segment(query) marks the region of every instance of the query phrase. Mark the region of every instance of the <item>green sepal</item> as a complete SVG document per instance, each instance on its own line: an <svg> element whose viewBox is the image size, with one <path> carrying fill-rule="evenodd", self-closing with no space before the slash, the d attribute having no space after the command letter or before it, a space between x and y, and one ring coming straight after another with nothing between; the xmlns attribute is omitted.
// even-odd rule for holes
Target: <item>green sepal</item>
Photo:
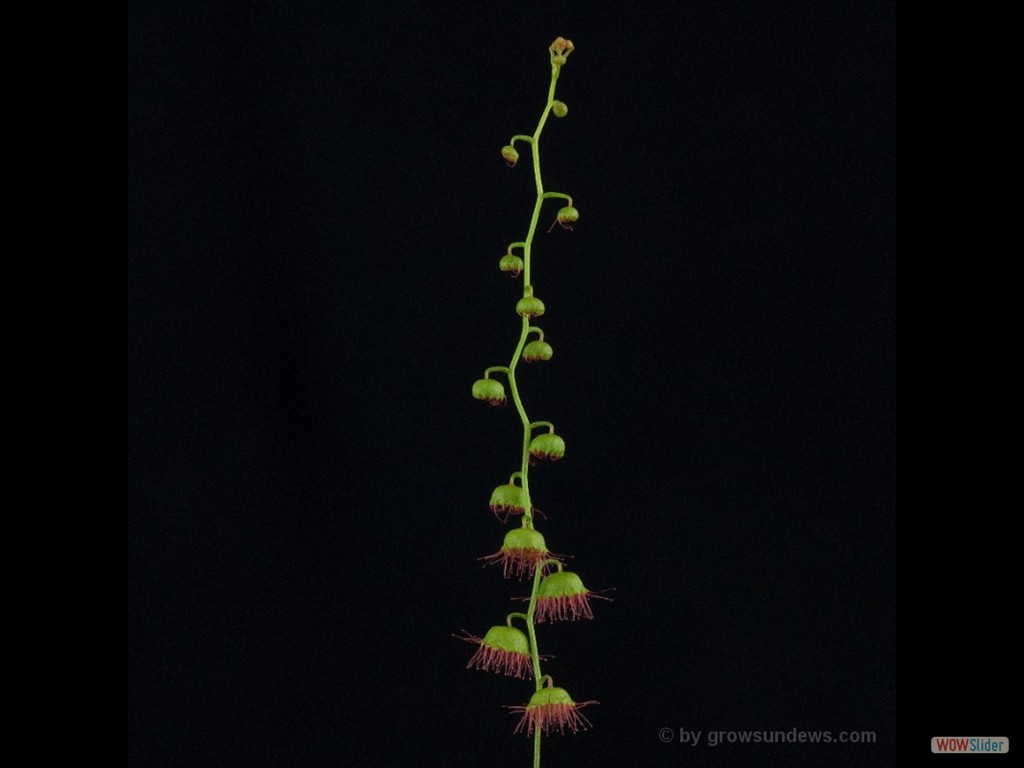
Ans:
<svg viewBox="0 0 1024 768"><path fill-rule="evenodd" d="M501 406L506 404L507 400L504 387L499 381L492 379L487 378L478 380L473 384L472 393L474 398L488 403L495 406Z"/></svg>
<svg viewBox="0 0 1024 768"><path fill-rule="evenodd" d="M522 354L522 358L525 362L530 363L538 361L546 361L551 359L553 355L553 349L547 342L539 340L533 340L524 347Z"/></svg>
<svg viewBox="0 0 1024 768"><path fill-rule="evenodd" d="M543 315L545 311L544 303L539 299L532 296L526 296L519 300L516 306L516 310L519 315L526 317L535 317Z"/></svg>
<svg viewBox="0 0 1024 768"><path fill-rule="evenodd" d="M561 437L553 433L539 435L533 438L530 443L529 448L529 453L537 458L551 460L558 460L563 458L565 453L565 442Z"/></svg>
<svg viewBox="0 0 1024 768"><path fill-rule="evenodd" d="M519 486L512 484L504 484L496 487L492 493L490 500L489 505L492 510L504 511L513 511L517 514L523 514L525 511L525 501L523 489Z"/></svg>
<svg viewBox="0 0 1024 768"><path fill-rule="evenodd" d="M511 145L507 145L502 148L501 153L502 156L510 167L514 167L517 163L519 158L519 152Z"/></svg>
<svg viewBox="0 0 1024 768"><path fill-rule="evenodd" d="M565 227L575 222L579 219L579 212L574 206L565 206L558 211L557 218L558 223L562 226Z"/></svg>
<svg viewBox="0 0 1024 768"><path fill-rule="evenodd" d="M527 706L531 708L556 705L565 705L574 706L575 702L571 698L565 689L555 686L543 687L535 692L531 697Z"/></svg>
<svg viewBox="0 0 1024 768"><path fill-rule="evenodd" d="M526 635L520 630L514 627L503 625L490 627L480 644L507 652L530 656L529 642Z"/></svg>
<svg viewBox="0 0 1024 768"><path fill-rule="evenodd" d="M505 536L502 548L503 552L511 550L532 550L540 552L547 552L546 544L543 536L537 530L526 528L511 529Z"/></svg>
<svg viewBox="0 0 1024 768"><path fill-rule="evenodd" d="M524 270L524 263L521 257L511 254L504 254L499 261L499 267L502 272L508 273L513 277L517 277Z"/></svg>
<svg viewBox="0 0 1024 768"><path fill-rule="evenodd" d="M567 571L555 571L542 579L538 592L538 598L559 598L577 595L587 595L588 591L577 574Z"/></svg>

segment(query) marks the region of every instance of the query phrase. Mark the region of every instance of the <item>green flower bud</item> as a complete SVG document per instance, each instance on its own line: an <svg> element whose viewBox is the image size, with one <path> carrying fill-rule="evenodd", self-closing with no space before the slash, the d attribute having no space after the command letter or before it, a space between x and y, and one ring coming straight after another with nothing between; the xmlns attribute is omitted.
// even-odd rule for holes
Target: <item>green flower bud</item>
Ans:
<svg viewBox="0 0 1024 768"><path fill-rule="evenodd" d="M566 57L562 54L555 54L552 58L552 62L557 66L563 66L566 62Z"/></svg>
<svg viewBox="0 0 1024 768"><path fill-rule="evenodd" d="M515 167L519 158L519 154L515 148L511 145L507 145L502 148L501 153L506 162L509 167Z"/></svg>
<svg viewBox="0 0 1024 768"><path fill-rule="evenodd" d="M534 340L527 344L523 350L522 357L523 361L528 363L551 360L553 353L553 349L548 343L540 340Z"/></svg>
<svg viewBox="0 0 1024 768"><path fill-rule="evenodd" d="M523 489L519 486L510 483L496 487L492 493L489 504L490 509L500 521L505 522L509 515L521 515L525 513L525 497Z"/></svg>
<svg viewBox="0 0 1024 768"><path fill-rule="evenodd" d="M499 260L499 267L502 272L509 273L511 277L515 278L521 273L524 268L524 261L518 256L508 253Z"/></svg>
<svg viewBox="0 0 1024 768"><path fill-rule="evenodd" d="M553 433L547 433L536 436L532 439L529 446L529 453L535 457L540 459L553 460L559 460L563 458L565 454L565 444L563 439L559 436Z"/></svg>
<svg viewBox="0 0 1024 768"><path fill-rule="evenodd" d="M572 228L571 224L577 221L579 217L579 212L573 206L565 206L557 213L557 223L565 229L571 230Z"/></svg>
<svg viewBox="0 0 1024 768"><path fill-rule="evenodd" d="M563 102L558 100L552 101L552 111L557 117L562 118L566 116L568 111L567 105Z"/></svg>
<svg viewBox="0 0 1024 768"><path fill-rule="evenodd" d="M484 401L494 406L503 406L507 403L504 387L499 381L487 378L477 380L472 387L473 398Z"/></svg>
<svg viewBox="0 0 1024 768"><path fill-rule="evenodd" d="M532 296L528 296L521 299L517 302L516 310L519 315L526 317L536 317L544 314L545 308L543 302L539 299Z"/></svg>

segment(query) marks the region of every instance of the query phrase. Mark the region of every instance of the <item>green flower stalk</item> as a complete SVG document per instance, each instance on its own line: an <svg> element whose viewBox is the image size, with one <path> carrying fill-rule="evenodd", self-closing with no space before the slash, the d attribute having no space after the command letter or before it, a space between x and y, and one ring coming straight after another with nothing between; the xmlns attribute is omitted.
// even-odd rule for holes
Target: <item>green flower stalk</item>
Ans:
<svg viewBox="0 0 1024 768"><path fill-rule="evenodd" d="M534 681L534 690L525 704L508 707L523 716L514 732L533 736L533 768L540 768L541 738L553 730L558 732L586 730L590 724L577 710L595 701L575 702L564 688L554 686L552 677L542 673L541 661L548 658L539 653L536 629L537 623L594 618L588 599L594 596L575 573L565 571L560 557L549 552L543 535L535 529L535 508L532 503L529 480L530 467L537 461L558 461L566 455L566 444L550 421L532 422L527 414L516 382L519 362L534 363L552 360L553 349L534 320L545 314L547 307L535 293L531 270L534 240L544 202L553 198L563 201L548 232L557 225L570 231L581 215L568 194L545 191L542 183L539 148L540 137L550 113L561 119L568 115L568 105L554 98L557 81L570 53L574 50L572 42L559 36L549 47L551 72L547 101L533 135L515 135L499 154L511 168L521 159L517 143L530 150L537 194L525 239L509 244L499 262L499 270L513 278L523 277L522 295L514 306L522 329L509 365L488 367L472 387L473 398L495 405L505 405L510 398L522 423L519 466L506 483L493 489L488 507L503 525L514 519L520 524L507 531L500 550L481 559L488 564L502 564L505 578L533 579L526 612L508 614L505 625L493 626L482 638L471 635L462 638L478 646L469 667ZM507 381L507 388L493 376L502 375ZM512 624L520 621L522 629Z"/></svg>

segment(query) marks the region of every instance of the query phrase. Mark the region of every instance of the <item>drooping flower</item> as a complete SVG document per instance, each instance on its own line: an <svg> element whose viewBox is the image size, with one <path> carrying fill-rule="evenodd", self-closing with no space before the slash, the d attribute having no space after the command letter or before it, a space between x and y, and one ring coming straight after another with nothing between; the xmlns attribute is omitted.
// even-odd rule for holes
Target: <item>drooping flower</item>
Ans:
<svg viewBox="0 0 1024 768"><path fill-rule="evenodd" d="M507 253L499 259L499 267L501 271L510 274L511 277L518 277L524 268L524 263L521 257Z"/></svg>
<svg viewBox="0 0 1024 768"><path fill-rule="evenodd" d="M505 536L502 548L497 552L482 558L488 565L503 563L503 574L506 579L513 574L520 579L531 577L537 565L552 556L547 549L543 536L532 528L517 528L509 531Z"/></svg>
<svg viewBox="0 0 1024 768"><path fill-rule="evenodd" d="M526 506L524 491L521 487L512 483L496 486L492 493L489 504L489 508L501 522L505 523L510 515L524 515Z"/></svg>
<svg viewBox="0 0 1024 768"><path fill-rule="evenodd" d="M588 598L594 594L586 589L578 575L568 571L557 571L544 577L539 585L536 609L536 622L574 620L583 618L594 619Z"/></svg>
<svg viewBox="0 0 1024 768"><path fill-rule="evenodd" d="M492 626L482 639L473 635L457 636L478 646L477 650L468 662L467 667L515 677L520 679L533 677L532 665L527 636L517 628L504 625Z"/></svg>
<svg viewBox="0 0 1024 768"><path fill-rule="evenodd" d="M504 387L498 380L487 378L476 380L472 389L473 398L484 401L494 406L503 406L507 403Z"/></svg>
<svg viewBox="0 0 1024 768"><path fill-rule="evenodd" d="M514 731L516 733L525 732L528 736L538 729L546 736L553 730L563 733L567 728L573 733L590 728L592 725L578 710L585 706L597 704L597 701L574 702L565 689L551 685L549 677L548 685L535 692L526 706L509 706L510 711L521 712L522 716Z"/></svg>
<svg viewBox="0 0 1024 768"><path fill-rule="evenodd" d="M557 223L564 229L572 230L572 223L578 221L579 217L579 211L574 207L570 205L562 208L558 211L556 218Z"/></svg>
<svg viewBox="0 0 1024 768"><path fill-rule="evenodd" d="M531 363L539 361L546 361L551 359L553 355L553 350L550 344L541 340L535 340L530 342L524 347L522 355L522 360L527 363Z"/></svg>
<svg viewBox="0 0 1024 768"><path fill-rule="evenodd" d="M511 145L506 145L501 149L501 154L509 167L515 167L519 158L519 152Z"/></svg>
<svg viewBox="0 0 1024 768"><path fill-rule="evenodd" d="M536 458L545 460L556 461L564 458L565 452L565 442L559 435L552 433L547 433L536 436L532 439L529 445L529 453Z"/></svg>
<svg viewBox="0 0 1024 768"><path fill-rule="evenodd" d="M530 295L522 298L517 302L516 311L520 316L530 318L543 315L545 311L545 307L543 303L540 299Z"/></svg>

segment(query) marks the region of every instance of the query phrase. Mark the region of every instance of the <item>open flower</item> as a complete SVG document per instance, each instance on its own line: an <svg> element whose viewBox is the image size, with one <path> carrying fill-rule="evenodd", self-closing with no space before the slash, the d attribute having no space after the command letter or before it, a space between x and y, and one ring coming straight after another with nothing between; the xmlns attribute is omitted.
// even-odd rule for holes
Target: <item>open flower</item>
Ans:
<svg viewBox="0 0 1024 768"><path fill-rule="evenodd" d="M584 618L593 620L593 615L589 602L591 596L600 597L586 589L578 575L568 571L558 571L544 577L539 586L536 608L536 622L574 620Z"/></svg>
<svg viewBox="0 0 1024 768"><path fill-rule="evenodd" d="M596 701L574 702L565 689L553 686L549 677L547 686L540 689L532 695L528 704L524 706L509 706L509 710L523 714L515 729L515 733L525 732L529 736L538 728L545 736L553 729L563 734L567 727L573 733L590 728L592 724L578 711L582 707L599 703Z"/></svg>
<svg viewBox="0 0 1024 768"><path fill-rule="evenodd" d="M483 638L467 634L458 638L478 645L477 650L468 663L467 667L520 678L533 678L532 665L527 636L520 630L510 626L499 625L491 627Z"/></svg>
<svg viewBox="0 0 1024 768"><path fill-rule="evenodd" d="M532 528L517 528L509 531L505 536L502 548L497 552L479 559L490 565L503 563L503 574L506 579L512 574L521 579L532 576L536 566L552 556L547 549L543 536Z"/></svg>

